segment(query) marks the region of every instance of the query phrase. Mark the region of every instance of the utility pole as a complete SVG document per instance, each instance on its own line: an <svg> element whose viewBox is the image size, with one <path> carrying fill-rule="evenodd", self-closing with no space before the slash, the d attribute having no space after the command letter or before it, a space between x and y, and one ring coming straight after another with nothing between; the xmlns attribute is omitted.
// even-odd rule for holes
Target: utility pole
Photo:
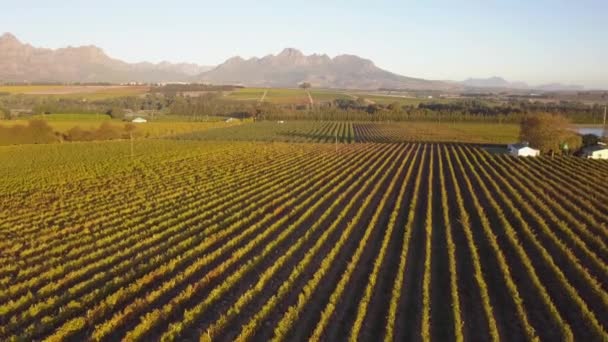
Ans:
<svg viewBox="0 0 608 342"><path fill-rule="evenodd" d="M337 155L338 149L338 130L336 130L335 133L335 149Z"/></svg>
<svg viewBox="0 0 608 342"><path fill-rule="evenodd" d="M608 127L606 125L607 109L607 105L604 106L603 124L603 136L606 137L608 136Z"/></svg>
<svg viewBox="0 0 608 342"><path fill-rule="evenodd" d="M130 132L130 145L131 159L133 159L134 155L134 145L133 132Z"/></svg>

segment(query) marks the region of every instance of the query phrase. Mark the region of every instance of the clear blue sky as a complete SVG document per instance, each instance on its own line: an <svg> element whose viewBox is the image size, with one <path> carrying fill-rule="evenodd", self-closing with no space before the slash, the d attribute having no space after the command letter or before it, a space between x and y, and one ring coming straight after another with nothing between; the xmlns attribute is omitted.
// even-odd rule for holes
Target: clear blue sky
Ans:
<svg viewBox="0 0 608 342"><path fill-rule="evenodd" d="M234 55L249 57L277 53L284 47L295 47L307 54L326 53L331 56L344 53L356 54L373 60L378 66L403 75L433 79L461 80L470 77L500 76L533 84L556 82L580 84L590 87L608 88L608 0L550 0L370 1L316 1L194 1L131 1L127 0L81 1L72 0L36 1L4 1L0 8L0 32L12 32L21 40L36 46L57 48L69 45L98 45L111 56L131 62L146 60L151 61L193 62L208 65L215 65Z"/></svg>

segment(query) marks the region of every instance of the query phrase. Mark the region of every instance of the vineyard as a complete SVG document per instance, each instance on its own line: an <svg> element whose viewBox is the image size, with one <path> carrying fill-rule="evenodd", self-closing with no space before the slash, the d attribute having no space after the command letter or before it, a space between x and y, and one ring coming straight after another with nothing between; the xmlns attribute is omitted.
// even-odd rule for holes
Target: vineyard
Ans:
<svg viewBox="0 0 608 342"><path fill-rule="evenodd" d="M608 339L608 182L607 162L566 157L529 159L490 154L470 145L414 142L368 143L378 134L391 137L389 128L357 124L312 122L298 128L287 125L266 135L286 134L300 144L234 141L150 140L131 158L127 141L0 147L0 306L0 340L147 341L199 340L204 341L312 341L501 340L566 340L599 341ZM220 130L238 132L244 140L255 136L247 124ZM203 140L213 140L219 130L208 130ZM314 144L309 142L333 142L338 132L339 149L332 144Z"/></svg>
<svg viewBox="0 0 608 342"><path fill-rule="evenodd" d="M293 121L281 122L263 121L254 123L245 124L220 130L209 130L178 135L174 137L183 140L199 140L216 141L220 140L247 141L255 140L263 141L326 143L350 143L373 142L393 143L398 142L456 142L486 144L506 144L518 140L519 126L507 124L498 125L494 124L416 122L400 123L352 122L308 121Z"/></svg>

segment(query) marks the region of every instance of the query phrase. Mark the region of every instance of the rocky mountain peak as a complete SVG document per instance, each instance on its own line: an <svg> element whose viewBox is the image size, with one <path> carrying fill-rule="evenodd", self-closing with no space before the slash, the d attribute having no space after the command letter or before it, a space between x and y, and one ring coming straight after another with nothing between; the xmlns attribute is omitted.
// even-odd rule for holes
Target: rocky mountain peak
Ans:
<svg viewBox="0 0 608 342"><path fill-rule="evenodd" d="M286 48L278 54L277 57L284 58L291 58L304 57L304 55L300 50L293 48Z"/></svg>
<svg viewBox="0 0 608 342"><path fill-rule="evenodd" d="M6 32L0 36L0 42L7 42L16 43L20 43L18 39L12 34L8 32Z"/></svg>
<svg viewBox="0 0 608 342"><path fill-rule="evenodd" d="M301 51L293 48L286 48L276 55L267 55L262 58L252 58L244 60L239 57L231 58L213 70L201 74L198 79L203 82L218 84L243 84L249 86L280 87L293 87L302 82L307 82L316 87L358 89L397 88L408 89L445 89L453 86L437 81L429 81L401 76L389 72L376 67L371 60L362 58L355 55L341 55L331 59L325 54L304 55Z"/></svg>
<svg viewBox="0 0 608 342"><path fill-rule="evenodd" d="M61 82L128 82L133 81L150 82L185 81L207 69L198 65L165 63L161 64L141 63L130 64L110 57L99 47L91 45L53 49L37 48L25 43L21 43L12 33L5 33L0 36L0 81Z"/></svg>

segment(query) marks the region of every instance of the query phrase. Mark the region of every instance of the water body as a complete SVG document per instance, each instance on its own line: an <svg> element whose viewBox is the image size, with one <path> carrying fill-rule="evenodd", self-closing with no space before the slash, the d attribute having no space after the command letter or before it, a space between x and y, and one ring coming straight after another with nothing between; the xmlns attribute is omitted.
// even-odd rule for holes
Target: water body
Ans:
<svg viewBox="0 0 608 342"><path fill-rule="evenodd" d="M592 134L597 136L600 137L604 135L604 129L599 127L577 127L576 130L579 134L584 135L588 134Z"/></svg>

